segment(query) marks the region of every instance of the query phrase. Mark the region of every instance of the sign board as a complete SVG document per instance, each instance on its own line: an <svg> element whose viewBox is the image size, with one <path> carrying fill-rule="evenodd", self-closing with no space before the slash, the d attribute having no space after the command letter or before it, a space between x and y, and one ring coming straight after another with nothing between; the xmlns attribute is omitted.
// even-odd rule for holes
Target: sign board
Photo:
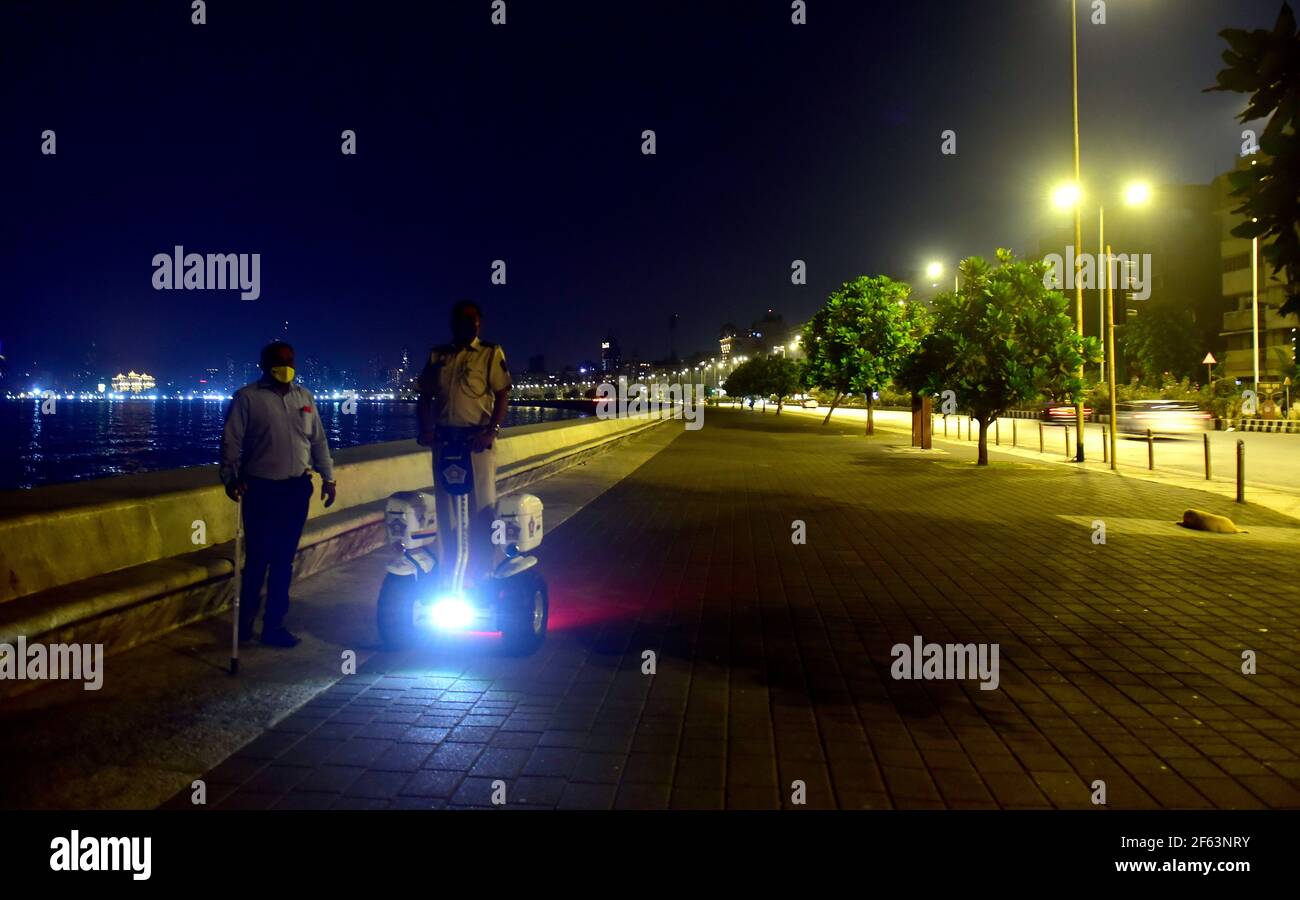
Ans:
<svg viewBox="0 0 1300 900"><path fill-rule="evenodd" d="M1207 365L1212 365L1217 364L1217 361L1211 352L1207 352L1205 357L1201 363Z"/></svg>

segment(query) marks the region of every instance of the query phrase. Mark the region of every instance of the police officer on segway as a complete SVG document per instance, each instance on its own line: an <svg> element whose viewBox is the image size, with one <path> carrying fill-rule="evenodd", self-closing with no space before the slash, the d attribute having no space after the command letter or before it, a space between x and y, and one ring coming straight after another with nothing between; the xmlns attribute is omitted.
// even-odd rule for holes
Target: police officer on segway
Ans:
<svg viewBox="0 0 1300 900"><path fill-rule="evenodd" d="M505 418L512 381L501 346L479 340L483 314L477 304L466 299L452 306L450 320L452 343L433 347L418 381L419 444L432 447L440 572L452 572L456 537L451 533L458 520L454 500L438 471L440 455L446 450L455 451L467 449L472 468L469 507L470 512L468 576L475 581L489 574L495 561L490 531L496 502L496 464L494 442Z"/></svg>

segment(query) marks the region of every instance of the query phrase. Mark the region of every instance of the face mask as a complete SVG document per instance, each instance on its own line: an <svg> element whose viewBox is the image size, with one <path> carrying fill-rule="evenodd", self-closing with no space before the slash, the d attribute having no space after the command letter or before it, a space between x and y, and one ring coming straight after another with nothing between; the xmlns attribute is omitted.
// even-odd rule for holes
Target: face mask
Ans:
<svg viewBox="0 0 1300 900"><path fill-rule="evenodd" d="M295 374L295 369L291 366L277 366L271 368L270 372L273 378L277 381L283 384L288 384L293 381Z"/></svg>

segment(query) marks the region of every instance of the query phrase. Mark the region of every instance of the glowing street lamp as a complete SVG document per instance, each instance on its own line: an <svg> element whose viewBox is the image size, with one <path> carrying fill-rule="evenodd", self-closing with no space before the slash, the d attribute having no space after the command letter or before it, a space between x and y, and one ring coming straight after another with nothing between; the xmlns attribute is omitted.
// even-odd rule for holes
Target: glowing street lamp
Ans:
<svg viewBox="0 0 1300 900"><path fill-rule="evenodd" d="M1079 205L1082 199L1082 192L1077 183L1068 183L1059 186L1052 191L1052 204L1059 209L1066 210L1073 210Z"/></svg>
<svg viewBox="0 0 1300 900"><path fill-rule="evenodd" d="M1124 193L1124 199L1126 204L1130 206L1142 206L1149 202L1152 196L1152 190L1149 184L1145 182L1138 181L1132 182L1126 186Z"/></svg>
<svg viewBox="0 0 1300 900"><path fill-rule="evenodd" d="M932 261L926 265L925 273L926 277L931 283L933 287L937 287L939 278L943 276L944 270L944 266L942 262L938 261ZM954 292L958 291L958 274L954 271ZM900 305L905 305L900 301Z"/></svg>

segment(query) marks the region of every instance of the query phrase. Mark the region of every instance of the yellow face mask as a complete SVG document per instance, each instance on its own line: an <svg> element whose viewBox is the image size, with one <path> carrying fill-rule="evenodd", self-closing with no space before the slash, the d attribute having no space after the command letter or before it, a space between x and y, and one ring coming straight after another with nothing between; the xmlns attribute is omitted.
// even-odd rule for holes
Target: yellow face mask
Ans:
<svg viewBox="0 0 1300 900"><path fill-rule="evenodd" d="M271 368L270 372L273 378L277 381L283 384L288 384L293 381L295 374L295 369L290 366L277 366Z"/></svg>

